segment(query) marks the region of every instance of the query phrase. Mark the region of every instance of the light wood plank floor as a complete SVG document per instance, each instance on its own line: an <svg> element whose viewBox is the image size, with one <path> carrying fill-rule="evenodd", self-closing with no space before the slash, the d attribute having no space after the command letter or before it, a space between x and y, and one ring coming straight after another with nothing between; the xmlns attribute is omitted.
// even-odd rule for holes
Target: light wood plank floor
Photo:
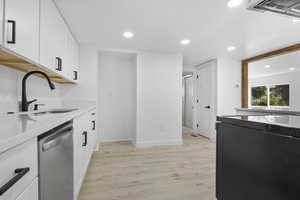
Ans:
<svg viewBox="0 0 300 200"><path fill-rule="evenodd" d="M133 145L129 142L120 142L101 144L102 151L94 153L85 181L81 190L79 200L215 200L215 144L204 138L186 135L184 138L184 145L180 146L162 147L139 149L135 149Z"/></svg>

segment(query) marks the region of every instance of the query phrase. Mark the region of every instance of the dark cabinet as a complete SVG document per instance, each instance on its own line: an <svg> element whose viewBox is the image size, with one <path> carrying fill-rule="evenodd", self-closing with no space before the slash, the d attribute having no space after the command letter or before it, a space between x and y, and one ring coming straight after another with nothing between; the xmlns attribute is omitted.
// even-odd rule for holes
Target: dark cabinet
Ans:
<svg viewBox="0 0 300 200"><path fill-rule="evenodd" d="M300 139L295 138L282 134L275 133L264 130L234 125L227 123L219 123L217 130L217 169L216 192L218 200L293 200L300 199L300 181Z"/></svg>

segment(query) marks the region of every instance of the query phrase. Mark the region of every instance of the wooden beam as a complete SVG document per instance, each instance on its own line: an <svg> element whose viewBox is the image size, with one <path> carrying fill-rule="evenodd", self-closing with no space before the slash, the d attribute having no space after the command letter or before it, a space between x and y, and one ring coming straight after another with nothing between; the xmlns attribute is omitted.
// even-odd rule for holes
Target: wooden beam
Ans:
<svg viewBox="0 0 300 200"><path fill-rule="evenodd" d="M248 62L242 62L242 107L244 108L248 108Z"/></svg>
<svg viewBox="0 0 300 200"><path fill-rule="evenodd" d="M243 60L243 62L248 62L248 63L257 61L273 57L282 55L286 54L300 50L300 43L298 44L297 44L284 48L270 52L263 54L250 58Z"/></svg>

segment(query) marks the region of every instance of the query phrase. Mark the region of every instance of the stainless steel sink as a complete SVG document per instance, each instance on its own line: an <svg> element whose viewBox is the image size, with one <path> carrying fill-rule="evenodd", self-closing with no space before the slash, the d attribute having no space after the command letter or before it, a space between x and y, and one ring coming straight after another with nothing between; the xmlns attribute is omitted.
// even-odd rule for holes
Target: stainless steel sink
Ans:
<svg viewBox="0 0 300 200"><path fill-rule="evenodd" d="M79 109L73 109L75 108L71 109L53 109L46 112L49 113L54 114L65 113L72 112L77 110Z"/></svg>
<svg viewBox="0 0 300 200"><path fill-rule="evenodd" d="M18 114L22 115L26 115L30 114L38 116L38 115L53 114L61 114L71 112L78 110L78 108L67 109L63 109L63 108L61 109L57 109L45 110L30 112L10 112L6 114L9 115L18 115Z"/></svg>

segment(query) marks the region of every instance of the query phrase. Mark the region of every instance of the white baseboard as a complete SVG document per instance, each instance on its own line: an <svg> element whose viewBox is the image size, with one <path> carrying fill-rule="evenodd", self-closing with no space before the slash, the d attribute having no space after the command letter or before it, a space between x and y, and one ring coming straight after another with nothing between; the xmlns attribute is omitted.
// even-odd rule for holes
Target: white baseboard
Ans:
<svg viewBox="0 0 300 200"><path fill-rule="evenodd" d="M142 141L136 141L135 145L137 149L138 148L143 148L159 146L169 146L182 145L183 143L183 141L181 140L171 140L169 141L148 141L150 142Z"/></svg>
<svg viewBox="0 0 300 200"><path fill-rule="evenodd" d="M130 141L134 141L131 139L103 139L99 140L99 143L104 143L115 142Z"/></svg>

